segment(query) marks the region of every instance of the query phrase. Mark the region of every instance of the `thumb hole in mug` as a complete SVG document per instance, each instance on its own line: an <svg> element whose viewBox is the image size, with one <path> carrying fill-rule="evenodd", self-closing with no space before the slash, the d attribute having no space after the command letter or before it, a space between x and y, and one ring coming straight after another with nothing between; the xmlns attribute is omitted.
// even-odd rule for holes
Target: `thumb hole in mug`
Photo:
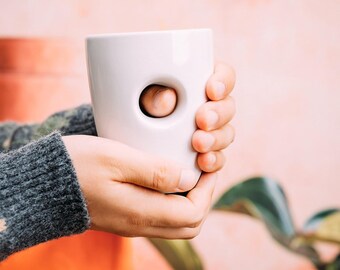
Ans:
<svg viewBox="0 0 340 270"><path fill-rule="evenodd" d="M139 100L139 106L141 110L146 116L154 118L160 118L168 116L174 112L177 106L178 96L176 90L167 86L156 84L151 84L144 89L141 94Z"/></svg>

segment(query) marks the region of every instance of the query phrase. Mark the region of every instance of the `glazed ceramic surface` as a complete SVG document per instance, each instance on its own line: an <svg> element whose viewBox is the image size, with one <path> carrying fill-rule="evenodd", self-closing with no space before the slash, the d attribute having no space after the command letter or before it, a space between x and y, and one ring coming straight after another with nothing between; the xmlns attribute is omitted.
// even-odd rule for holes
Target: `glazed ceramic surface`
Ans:
<svg viewBox="0 0 340 270"><path fill-rule="evenodd" d="M191 138L196 128L195 121L195 114L200 105L206 101L205 88L206 83L213 70L212 33L210 29L193 29L189 30L146 32L116 34L93 36L88 37L86 42L88 71L94 114L99 136L120 141L133 147L161 157L178 162L187 168L195 169L198 178L200 174L196 164L196 154L191 145ZM139 105L140 95L145 88L153 84L165 85L176 89L178 100L174 112L168 116L160 118L153 118L144 114Z"/></svg>

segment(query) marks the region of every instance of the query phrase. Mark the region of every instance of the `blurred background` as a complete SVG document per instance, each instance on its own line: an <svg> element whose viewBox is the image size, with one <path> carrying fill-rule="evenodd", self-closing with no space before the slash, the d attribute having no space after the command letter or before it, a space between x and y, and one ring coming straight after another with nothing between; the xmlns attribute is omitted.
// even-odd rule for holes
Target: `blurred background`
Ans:
<svg viewBox="0 0 340 270"><path fill-rule="evenodd" d="M85 35L115 32L178 29L191 28L211 28L214 33L215 59L233 65L237 74L237 82L233 94L237 104L237 115L233 123L236 129L236 139L233 145L226 150L227 164L220 174L215 198L232 185L251 176L266 175L277 179L285 189L297 227L315 212L321 209L340 205L340 32L340 2L336 0L319 1L315 0L241 0L189 0L183 1L161 0L110 0L52 0L48 1L26 0L0 1L0 120L12 118L22 121L40 121L52 112L89 101L84 50ZM264 270L313 269L312 265L305 259L287 251L272 240L262 224L252 219L234 214L211 213L206 221L201 234L192 241L208 269L245 269ZM134 269L168 269L167 265L145 239L133 239L132 244Z"/></svg>

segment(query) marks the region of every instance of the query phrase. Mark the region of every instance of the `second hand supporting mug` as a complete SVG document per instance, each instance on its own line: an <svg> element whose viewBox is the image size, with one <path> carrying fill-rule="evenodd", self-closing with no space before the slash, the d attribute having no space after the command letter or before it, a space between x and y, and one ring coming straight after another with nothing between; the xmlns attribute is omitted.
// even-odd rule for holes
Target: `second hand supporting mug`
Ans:
<svg viewBox="0 0 340 270"><path fill-rule="evenodd" d="M213 54L212 31L208 29L191 29L185 30L125 33L91 36L87 37L86 44L88 73L94 114L97 131L99 136L119 141L137 149L177 162L185 168L191 169L197 173L197 180L201 173L196 163L197 154L192 147L191 141L193 133L196 129L195 116L198 109L207 99L205 92L206 83L213 71ZM140 95L146 87L157 84L167 86L176 90L177 98L177 104L175 109L170 115L160 118L155 118L145 115L139 104Z"/></svg>

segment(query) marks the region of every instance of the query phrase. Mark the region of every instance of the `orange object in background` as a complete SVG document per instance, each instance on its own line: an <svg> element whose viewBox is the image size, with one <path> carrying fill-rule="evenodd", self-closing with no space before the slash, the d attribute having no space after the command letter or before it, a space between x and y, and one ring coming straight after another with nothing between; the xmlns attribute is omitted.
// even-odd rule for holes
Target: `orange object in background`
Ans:
<svg viewBox="0 0 340 270"><path fill-rule="evenodd" d="M85 62L84 47L83 42L79 42L70 40L50 39L13 39L0 39L0 121L8 119L23 122L32 122L41 121L51 114L57 111L75 106L85 102L90 102L89 90L87 84Z"/></svg>
<svg viewBox="0 0 340 270"><path fill-rule="evenodd" d="M35 122L42 121L52 113L61 110L79 105L90 101L85 69L85 56L82 42L77 42L69 40L23 39L0 39L0 121L11 120L22 122ZM108 233L92 231L88 231L81 234L62 238L38 245L14 254L0 264L0 270L17 270L22 269L31 270L47 269L52 270L61 269L80 270L132 269L132 250L130 240Z"/></svg>
<svg viewBox="0 0 340 270"><path fill-rule="evenodd" d="M112 234L92 231L88 231L82 234L68 237L65 237L35 246L17 253L11 256L6 260L0 264L0 270L6 270L56 270L64 269L73 270L94 270L131 269L131 248L129 240Z"/></svg>

